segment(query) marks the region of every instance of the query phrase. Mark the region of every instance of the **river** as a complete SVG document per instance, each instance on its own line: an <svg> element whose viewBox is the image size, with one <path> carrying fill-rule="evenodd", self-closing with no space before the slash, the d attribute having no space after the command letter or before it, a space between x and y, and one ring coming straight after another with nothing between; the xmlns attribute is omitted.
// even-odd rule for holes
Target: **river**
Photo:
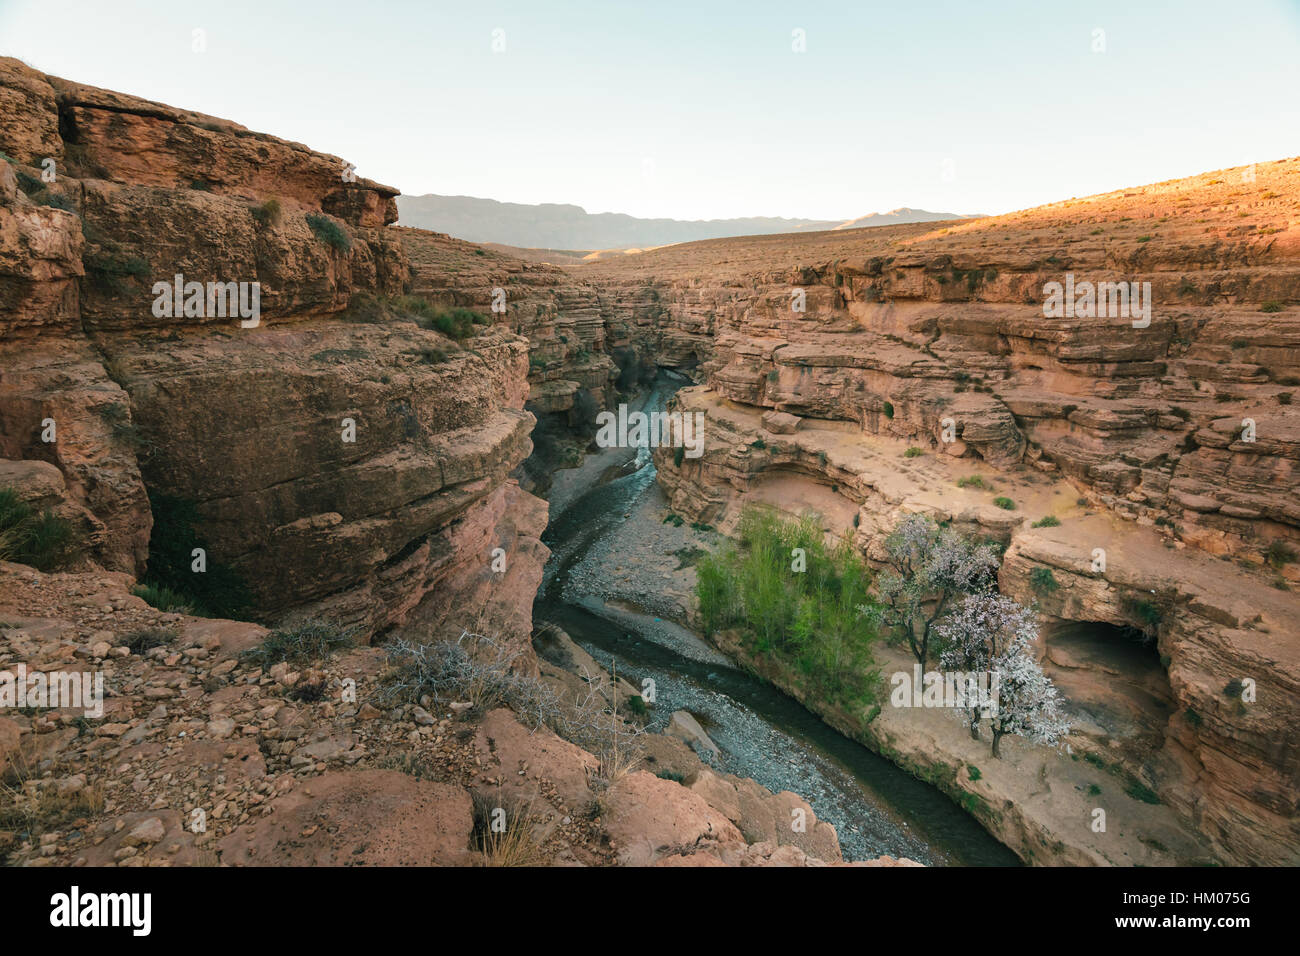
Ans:
<svg viewBox="0 0 1300 956"><path fill-rule="evenodd" d="M810 803L818 817L836 826L845 860L863 860L886 854L932 865L1019 865L1019 860L943 793L829 727L822 720L770 684L738 668L696 634L664 618L608 603L600 595L601 564L584 560L594 551L605 553L637 530L632 515L656 512L665 506L648 449L602 449L573 472L559 474L552 490L552 516L543 540L553 551L535 607L536 620L556 624L606 667L616 663L618 674L637 686L646 677L654 680L657 693L649 729L663 730L674 710L690 710L722 751L719 769L753 779L771 791L792 790ZM636 405L646 411L659 410L685 380L664 372Z"/></svg>

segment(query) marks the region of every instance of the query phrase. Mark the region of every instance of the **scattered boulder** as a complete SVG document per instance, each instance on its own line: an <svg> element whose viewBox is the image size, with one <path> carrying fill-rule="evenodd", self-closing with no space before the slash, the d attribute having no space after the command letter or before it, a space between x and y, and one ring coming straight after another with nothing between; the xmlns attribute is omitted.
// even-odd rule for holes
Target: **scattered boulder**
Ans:
<svg viewBox="0 0 1300 956"><path fill-rule="evenodd" d="M687 743L703 758L714 760L720 756L720 750L704 730L693 715L683 709L672 714L666 733Z"/></svg>
<svg viewBox="0 0 1300 956"><path fill-rule="evenodd" d="M710 806L698 795L674 782L662 779L642 770L629 774L612 784L604 797L606 828L622 865L651 865L662 857L690 849L719 845L744 846L744 840L739 830L722 814Z"/></svg>
<svg viewBox="0 0 1300 956"><path fill-rule="evenodd" d="M789 413L774 411L763 413L761 419L764 429L775 434L792 434L797 430L802 420L801 417Z"/></svg>

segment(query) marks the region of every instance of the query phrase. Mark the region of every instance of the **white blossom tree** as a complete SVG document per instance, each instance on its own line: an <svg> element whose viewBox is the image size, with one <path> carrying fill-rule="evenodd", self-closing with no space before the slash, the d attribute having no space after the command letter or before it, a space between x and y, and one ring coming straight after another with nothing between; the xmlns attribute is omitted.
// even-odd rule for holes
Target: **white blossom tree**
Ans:
<svg viewBox="0 0 1300 956"><path fill-rule="evenodd" d="M1054 746L1068 733L1069 725L1062 712L1063 701L1053 683L1041 670L1030 649L1039 636L1034 612L1003 595L991 591L968 595L936 628L946 645L940 661L946 669L987 673L997 680L995 701L989 716L993 736L992 755L1000 758L1000 740L1009 733ZM985 704L968 693L963 710L973 739L979 739L978 727L984 713Z"/></svg>
<svg viewBox="0 0 1300 956"><path fill-rule="evenodd" d="M880 602L879 608L861 608L888 626L901 629L915 658L924 672L935 635L935 626L950 610L954 601L965 595L991 588L999 561L996 550L992 544L978 544L950 528L941 527L928 516L916 514L904 519L885 540L886 566L878 575L876 581Z"/></svg>
<svg viewBox="0 0 1300 956"><path fill-rule="evenodd" d="M993 757L1000 757L999 746L1001 737L1013 733L1028 740L1053 746L1059 745L1068 733L1070 725L1063 713L1063 700L1055 686L1030 654L1022 653L1009 656L995 663L993 670L1000 676L996 713L991 722Z"/></svg>

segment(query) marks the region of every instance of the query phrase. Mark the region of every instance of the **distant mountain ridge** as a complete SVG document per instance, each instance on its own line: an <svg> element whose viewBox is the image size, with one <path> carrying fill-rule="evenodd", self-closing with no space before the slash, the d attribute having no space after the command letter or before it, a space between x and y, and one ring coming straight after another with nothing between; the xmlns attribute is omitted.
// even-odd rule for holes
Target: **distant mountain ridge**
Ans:
<svg viewBox="0 0 1300 956"><path fill-rule="evenodd" d="M397 197L400 224L448 234L468 241L540 249L590 250L650 247L712 238L840 229L957 219L963 216L906 208L840 221L763 217L688 221L663 218L647 219L616 213L591 214L575 204L521 204L474 197L427 195Z"/></svg>

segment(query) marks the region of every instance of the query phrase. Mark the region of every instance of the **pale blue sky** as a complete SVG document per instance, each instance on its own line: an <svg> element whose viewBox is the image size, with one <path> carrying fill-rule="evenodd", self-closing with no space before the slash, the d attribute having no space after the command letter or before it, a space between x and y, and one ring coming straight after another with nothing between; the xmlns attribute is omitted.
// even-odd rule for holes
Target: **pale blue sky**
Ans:
<svg viewBox="0 0 1300 956"><path fill-rule="evenodd" d="M1228 166L1300 154L1300 0L1062 2L1058 0L841 2L545 0L526 2L249 2L0 0L0 51L54 74L205 112L345 157L363 174L411 193L465 194L521 202L573 202L591 211L688 218L770 215L838 219L906 205L944 211L993 213ZM791 52L791 31L806 30L806 53ZM191 51L193 29L206 30L207 52ZM1105 30L1105 53L1092 53L1094 28ZM492 51L493 29L504 30L505 52Z"/></svg>

